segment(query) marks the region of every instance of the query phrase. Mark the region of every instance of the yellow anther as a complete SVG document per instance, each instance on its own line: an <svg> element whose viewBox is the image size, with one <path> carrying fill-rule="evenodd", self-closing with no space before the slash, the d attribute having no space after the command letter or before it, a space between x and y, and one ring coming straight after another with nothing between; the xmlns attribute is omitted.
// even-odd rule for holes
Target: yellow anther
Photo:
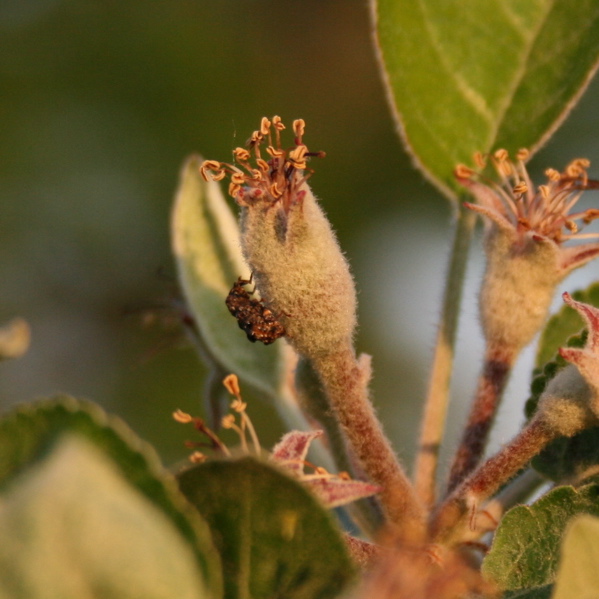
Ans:
<svg viewBox="0 0 599 599"><path fill-rule="evenodd" d="M260 131L254 131L250 137L247 143L250 147L253 147L258 145L262 142L264 138Z"/></svg>
<svg viewBox="0 0 599 599"><path fill-rule="evenodd" d="M574 233L578 232L578 226L574 221L570 220L566 220L564 225L566 229L567 229L571 232Z"/></svg>
<svg viewBox="0 0 599 599"><path fill-rule="evenodd" d="M238 399L235 399L231 404L231 409L232 409L236 412L241 413L245 411L247 407L247 403L242 401Z"/></svg>
<svg viewBox="0 0 599 599"><path fill-rule="evenodd" d="M305 163L304 159L307 152L308 152L308 148L304 144L299 145L294 149L289 152L289 159L294 162L303 162Z"/></svg>
<svg viewBox="0 0 599 599"><path fill-rule="evenodd" d="M454 174L456 178L461 179L468 179L474 175L475 171L463 164L458 164L454 170Z"/></svg>
<svg viewBox="0 0 599 599"><path fill-rule="evenodd" d="M300 138L304 135L305 129L305 121L302 119L297 119L293 121L293 130L296 137Z"/></svg>
<svg viewBox="0 0 599 599"><path fill-rule="evenodd" d="M550 197L551 193L550 188L546 185L539 185L538 188L539 193L540 193L544 200L548 201Z"/></svg>
<svg viewBox="0 0 599 599"><path fill-rule="evenodd" d="M481 169L482 169L486 167L487 161L485 155L480 152L476 152L473 156L474 162L477 167ZM464 168L468 168L466 167L464 166ZM464 177L462 178L466 178L468 177Z"/></svg>
<svg viewBox="0 0 599 599"><path fill-rule="evenodd" d="M278 182L273 182L270 187L269 191L272 196L276 199L281 197L283 193L284 189L280 189L278 185Z"/></svg>
<svg viewBox="0 0 599 599"><path fill-rule="evenodd" d="M240 390L238 378L235 374L228 374L223 380L223 384L227 390L230 394L236 396L236 397L240 395Z"/></svg>
<svg viewBox="0 0 599 599"><path fill-rule="evenodd" d="M200 173L202 177L205 181L209 181L219 174L221 167L221 163L217 161L211 160L205 160L200 166ZM216 174L212 174L213 171Z"/></svg>
<svg viewBox="0 0 599 599"><path fill-rule="evenodd" d="M192 453L189 457L190 462L194 463L195 464L203 463L207 460L207 456L204 454L198 451Z"/></svg>
<svg viewBox="0 0 599 599"><path fill-rule="evenodd" d="M257 158L256 163L258 167L263 173L267 173L270 169L268 162L263 159L258 159Z"/></svg>
<svg viewBox="0 0 599 599"><path fill-rule="evenodd" d="M494 156L494 157L497 161L502 162L507 161L509 158L509 153L504 149L499 149L495 151Z"/></svg>
<svg viewBox="0 0 599 599"><path fill-rule="evenodd" d="M221 424L224 429L230 429L236 427L235 420L235 416L232 414L226 414L221 420Z"/></svg>
<svg viewBox="0 0 599 599"><path fill-rule="evenodd" d="M530 155L530 151L529 150L525 148L520 148L516 154L517 161L518 160L524 162L525 162L529 159Z"/></svg>
<svg viewBox="0 0 599 599"><path fill-rule="evenodd" d="M279 131L283 130L287 127L283 124L280 116L276 115L272 117L272 123L275 129Z"/></svg>
<svg viewBox="0 0 599 599"><path fill-rule="evenodd" d="M274 148L273 146L269 145L266 150L268 154L275 158L281 157L285 155L285 151L279 148Z"/></svg>
<svg viewBox="0 0 599 599"><path fill-rule="evenodd" d="M512 191L514 195L520 195L525 194L528 190L528 188L525 182L521 181L514 186Z"/></svg>
<svg viewBox="0 0 599 599"><path fill-rule="evenodd" d="M266 136L269 134L270 130L271 123L269 119L266 117L262 117L260 127L260 133L262 136Z"/></svg>
<svg viewBox="0 0 599 599"><path fill-rule="evenodd" d="M233 153L235 160L236 160L240 162L245 162L250 159L250 153L247 149L240 147L238 147L234 149Z"/></svg>
<svg viewBox="0 0 599 599"><path fill-rule="evenodd" d="M561 176L561 175L558 170L551 168L547 168L544 173L550 181L556 182L560 180Z"/></svg>
<svg viewBox="0 0 599 599"><path fill-rule="evenodd" d="M241 185L245 183L246 181L246 177L247 176L242 173L236 172L231 175L231 183L232 183L236 185Z"/></svg>
<svg viewBox="0 0 599 599"><path fill-rule="evenodd" d="M192 422L193 420L192 416L190 414L186 413L179 409L177 409L172 415L174 420L180 423L186 424Z"/></svg>

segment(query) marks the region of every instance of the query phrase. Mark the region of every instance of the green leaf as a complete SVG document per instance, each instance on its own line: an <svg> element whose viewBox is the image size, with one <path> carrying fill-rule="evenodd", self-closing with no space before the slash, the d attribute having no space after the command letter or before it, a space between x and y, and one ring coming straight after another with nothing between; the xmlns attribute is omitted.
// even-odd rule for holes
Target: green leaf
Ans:
<svg viewBox="0 0 599 599"><path fill-rule="evenodd" d="M196 507L211 527L223 561L225 588L225 598L230 599L249 597L256 599L282 597L286 599L312 599L333 597L343 589L352 577L353 569L338 529L330 515L300 484L272 467L253 458L246 457L235 461L213 461L194 467L182 473L179 478L182 491Z"/></svg>
<svg viewBox="0 0 599 599"><path fill-rule="evenodd" d="M177 265L180 283L192 313L204 347L203 357L224 374L234 373L258 390L276 398L283 380L283 365L282 346L278 342L269 347L250 343L225 305L225 301L230 289L239 276L249 279L250 274L241 254L238 225L222 194L218 182L204 182L198 169L203 160L197 156L191 156L186 162L182 170L172 214L172 246Z"/></svg>
<svg viewBox="0 0 599 599"><path fill-rule="evenodd" d="M545 585L545 586L528 589L520 589L516 591L507 591L502 595L502 599L550 599L553 588L553 585Z"/></svg>
<svg viewBox="0 0 599 599"><path fill-rule="evenodd" d="M572 520L562 542L561 559L555 585L555 592L551 599L593 599L598 596L599 582L599 570L597 566L599 562L599 519L591 516L580 516Z"/></svg>
<svg viewBox="0 0 599 599"><path fill-rule="evenodd" d="M559 557L560 541L571 517L581 514L599 515L599 485L591 484L577 489L567 486L558 487L548 493L531 506L519 506L512 509L504 516L494 538L493 544L483 563L483 574L497 583L501 588L506 590L529 589L554 583Z"/></svg>
<svg viewBox="0 0 599 599"><path fill-rule="evenodd" d="M218 556L212 544L210 533L205 524L194 509L182 497L172 476L165 471L152 447L142 441L119 419L107 415L95 404L68 397L59 398L22 405L0 418L0 493L9 493L13 487L17 487L21 478L47 458L65 435L78 435L93 444L132 487L168 518L181 537L193 551L202 576L213 597L220 597L222 585Z"/></svg>
<svg viewBox="0 0 599 599"><path fill-rule="evenodd" d="M170 518L151 501L128 483L117 466L98 448L80 434L63 432L49 452L16 476L0 496L0 596L26 599L98 597L120 599L168 599L173 598L201 599L215 597L205 585L192 547L179 532Z"/></svg>
<svg viewBox="0 0 599 599"><path fill-rule="evenodd" d="M431 180L450 198L458 188L452 174L457 163L471 164L474 152L488 152L503 146L512 153L524 146L535 151L565 117L586 86L596 68L599 51L599 3L595 0L468 0L457 2L440 2L436 0L373 0L379 48L394 113L401 124L402 134L417 163Z"/></svg>
<svg viewBox="0 0 599 599"><path fill-rule="evenodd" d="M564 304L558 312L549 319L544 329L539 341L536 358L536 367L541 368L549 361L554 360L559 348L565 345L568 338L577 333L583 328L584 323L577 311ZM575 300L595 306L599 308L599 283L594 283L584 290L579 290L571 294Z"/></svg>

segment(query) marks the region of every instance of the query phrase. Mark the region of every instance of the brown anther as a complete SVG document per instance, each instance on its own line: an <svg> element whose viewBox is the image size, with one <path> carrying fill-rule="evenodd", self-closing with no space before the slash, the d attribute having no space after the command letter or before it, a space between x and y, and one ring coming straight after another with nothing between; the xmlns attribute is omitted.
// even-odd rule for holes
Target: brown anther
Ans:
<svg viewBox="0 0 599 599"><path fill-rule="evenodd" d="M519 217L517 223L522 227L527 230L531 230L532 228L529 220L523 217Z"/></svg>
<svg viewBox="0 0 599 599"><path fill-rule="evenodd" d="M455 167L454 172L454 176L459 179L468 179L472 177L475 173L475 171L463 164L460 164Z"/></svg>
<svg viewBox="0 0 599 599"><path fill-rule="evenodd" d="M237 397L240 395L240 390L238 378L235 374L228 374L223 380L223 384L229 393Z"/></svg>
<svg viewBox="0 0 599 599"><path fill-rule="evenodd" d="M583 219L583 224L588 224L599 217L599 209L590 209L586 211L585 211Z"/></svg>
<svg viewBox="0 0 599 599"><path fill-rule="evenodd" d="M304 134L305 130L305 121L302 119L297 119L293 121L293 129L294 133L297 138L301 139Z"/></svg>
<svg viewBox="0 0 599 599"><path fill-rule="evenodd" d="M186 413L179 409L177 409L173 414L172 416L174 420L180 423L186 424L192 422L193 418L190 414Z"/></svg>
<svg viewBox="0 0 599 599"><path fill-rule="evenodd" d="M522 148L517 151L516 156L517 160L522 161L520 162L525 162L529 159L530 155L530 151L526 148Z"/></svg>

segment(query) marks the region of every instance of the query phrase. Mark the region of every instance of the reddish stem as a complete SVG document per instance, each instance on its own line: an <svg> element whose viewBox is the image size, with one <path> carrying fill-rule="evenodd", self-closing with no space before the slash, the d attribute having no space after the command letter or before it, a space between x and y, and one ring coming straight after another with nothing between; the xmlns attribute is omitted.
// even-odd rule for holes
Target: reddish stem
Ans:
<svg viewBox="0 0 599 599"><path fill-rule="evenodd" d="M432 520L431 531L434 539L447 542L448 537L459 534L457 524L468 516L475 517L477 506L483 501L488 498L504 484L517 474L525 465L559 434L555 429L551 428L539 417L531 421L509 444L505 446L465 480L441 505L437 510Z"/></svg>
<svg viewBox="0 0 599 599"><path fill-rule="evenodd" d="M457 451L451 468L448 486L448 494L452 492L477 466L481 460L487 443L490 430L496 415L497 409L511 370L514 358L513 353L504 351L488 350L486 356L482 374L480 378L474 401L460 446Z"/></svg>

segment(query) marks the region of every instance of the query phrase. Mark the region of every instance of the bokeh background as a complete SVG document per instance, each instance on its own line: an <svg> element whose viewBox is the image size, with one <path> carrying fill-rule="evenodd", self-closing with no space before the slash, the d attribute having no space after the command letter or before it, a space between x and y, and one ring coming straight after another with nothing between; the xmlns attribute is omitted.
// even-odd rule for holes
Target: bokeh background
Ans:
<svg viewBox="0 0 599 599"><path fill-rule="evenodd" d="M288 124L296 117L306 119L308 146L328 153L318 164L311 183L334 225L354 271L359 291L361 325L357 339L358 349L374 355L374 398L380 415L399 453L410 462L430 362L451 232L451 205L414 170L395 133L373 49L367 0L277 0L126 0L0 0L0 323L18 315L30 321L33 333L32 348L21 360L0 364L0 401L3 407L60 391L96 400L120 416L157 448L167 463L186 455L181 441L190 435L169 417L176 407L201 415L203 368L192 349L177 345L174 333L159 316L174 296L174 269L169 247L169 215L180 164L192 151L217 160L229 160L233 146L242 145L263 115L280 114ZM593 84L568 121L531 163L535 173L550 165L560 168L574 156L586 156L599 164L599 85ZM473 247L458 347L459 356L449 432L455 436L473 387L481 349L475 298L483 262L479 242ZM532 351L528 352L515 377L492 442L497 445L520 426ZM258 398L251 398L250 414L266 447L275 441L282 429L275 411ZM599 277L599 263L593 264L560 287L571 290Z"/></svg>

